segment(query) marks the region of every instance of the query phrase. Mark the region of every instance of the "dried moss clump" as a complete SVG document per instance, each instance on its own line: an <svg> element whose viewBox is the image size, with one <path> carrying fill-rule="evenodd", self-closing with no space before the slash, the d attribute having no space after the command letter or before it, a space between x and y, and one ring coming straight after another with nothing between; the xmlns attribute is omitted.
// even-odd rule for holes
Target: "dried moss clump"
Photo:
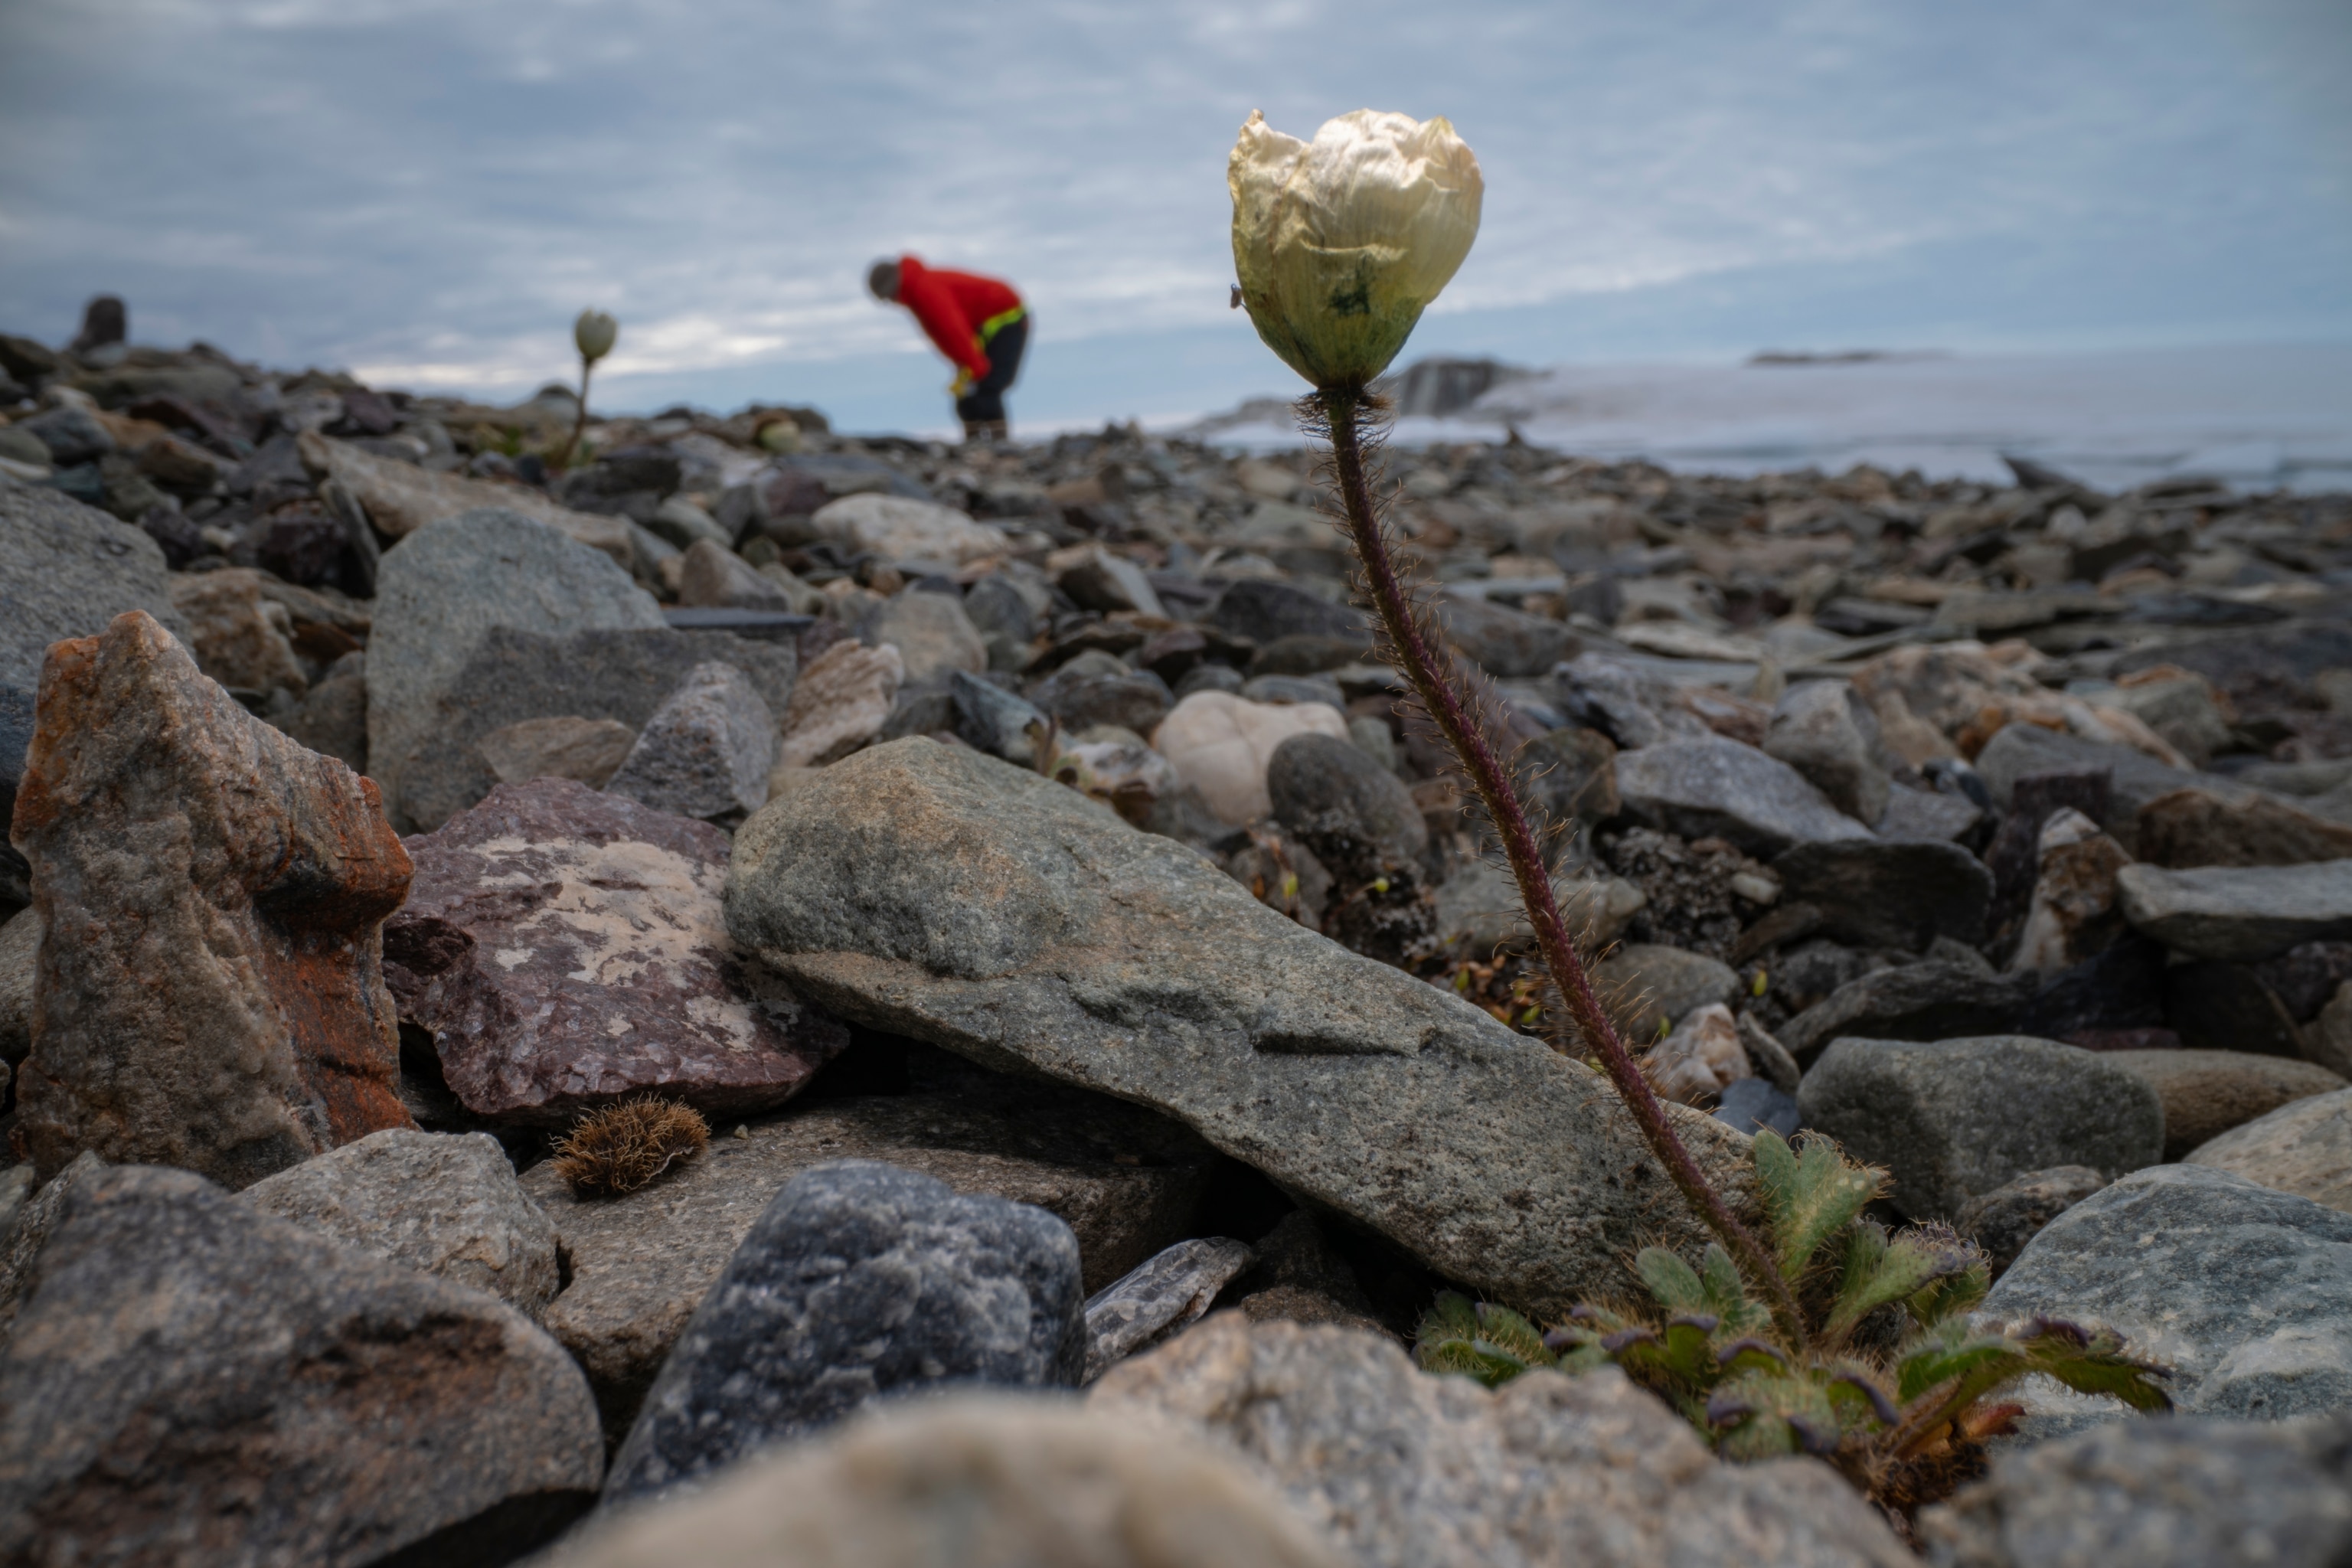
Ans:
<svg viewBox="0 0 2352 1568"><path fill-rule="evenodd" d="M650 1096L608 1106L587 1116L555 1147L553 1167L579 1194L615 1196L644 1188L677 1163L700 1155L708 1147L709 1131L703 1117L690 1107Z"/></svg>

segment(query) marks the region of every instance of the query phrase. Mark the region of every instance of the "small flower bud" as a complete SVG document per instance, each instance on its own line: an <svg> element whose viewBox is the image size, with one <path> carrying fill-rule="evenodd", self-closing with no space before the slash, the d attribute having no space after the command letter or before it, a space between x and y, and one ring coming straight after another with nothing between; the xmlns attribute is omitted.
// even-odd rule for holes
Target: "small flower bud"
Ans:
<svg viewBox="0 0 2352 1568"><path fill-rule="evenodd" d="M576 320L574 331L575 344L583 360L592 363L608 355L616 342L618 330L615 319L608 313L593 310L584 310Z"/></svg>

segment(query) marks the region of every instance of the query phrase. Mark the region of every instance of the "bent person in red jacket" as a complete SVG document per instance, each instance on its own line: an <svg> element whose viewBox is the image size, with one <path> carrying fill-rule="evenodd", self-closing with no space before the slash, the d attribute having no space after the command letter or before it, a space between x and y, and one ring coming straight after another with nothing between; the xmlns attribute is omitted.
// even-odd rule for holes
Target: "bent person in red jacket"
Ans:
<svg viewBox="0 0 2352 1568"><path fill-rule="evenodd" d="M1017 292L1001 280L968 273L927 268L915 257L877 262L869 272L868 287L877 299L901 304L910 310L929 337L959 368L951 391L968 439L1004 438L1010 433L1003 397L1015 377L1025 344L1028 314Z"/></svg>

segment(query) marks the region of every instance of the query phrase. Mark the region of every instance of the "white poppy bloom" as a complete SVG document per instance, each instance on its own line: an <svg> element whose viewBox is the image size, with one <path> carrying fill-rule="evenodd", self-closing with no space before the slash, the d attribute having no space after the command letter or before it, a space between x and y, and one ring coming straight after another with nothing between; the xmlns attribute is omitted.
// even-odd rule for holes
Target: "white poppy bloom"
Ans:
<svg viewBox="0 0 2352 1568"><path fill-rule="evenodd" d="M593 310L583 310L575 322L574 334L575 343L583 360L593 363L604 357L613 350L617 339L617 322L611 314Z"/></svg>

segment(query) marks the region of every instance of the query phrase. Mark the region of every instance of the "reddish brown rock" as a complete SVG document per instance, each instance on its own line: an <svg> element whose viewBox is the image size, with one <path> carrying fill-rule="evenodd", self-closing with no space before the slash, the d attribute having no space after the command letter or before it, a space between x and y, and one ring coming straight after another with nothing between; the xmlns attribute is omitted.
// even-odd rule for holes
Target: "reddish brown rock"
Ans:
<svg viewBox="0 0 2352 1568"><path fill-rule="evenodd" d="M435 832L407 840L417 871L409 904L385 926L386 971L404 1020L431 1031L449 1089L475 1114L512 1122L563 1127L584 1110L648 1090L677 1098L712 1115L740 1115L782 1104L847 1041L844 1026L804 1005L784 984L734 946L719 909L730 845L722 830L553 777L499 788Z"/></svg>
<svg viewBox="0 0 2352 1568"><path fill-rule="evenodd" d="M380 924L407 890L411 863L384 818L376 785L247 714L144 612L119 616L102 635L53 644L43 667L35 731L16 806L12 836L33 867L34 905L45 925L37 967L33 1053L22 1067L16 1146L47 1176L86 1149L112 1163L163 1163L194 1170L234 1188L376 1131L412 1124L397 1096L397 1027L380 964Z"/></svg>

